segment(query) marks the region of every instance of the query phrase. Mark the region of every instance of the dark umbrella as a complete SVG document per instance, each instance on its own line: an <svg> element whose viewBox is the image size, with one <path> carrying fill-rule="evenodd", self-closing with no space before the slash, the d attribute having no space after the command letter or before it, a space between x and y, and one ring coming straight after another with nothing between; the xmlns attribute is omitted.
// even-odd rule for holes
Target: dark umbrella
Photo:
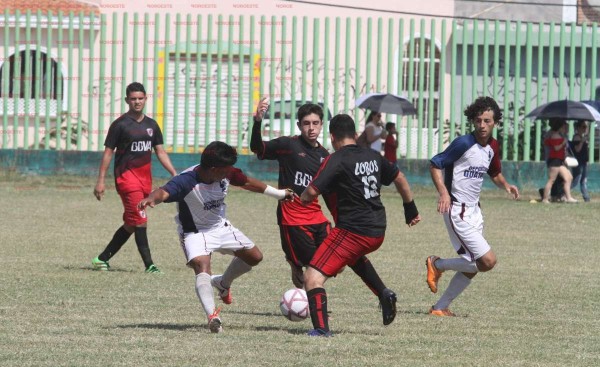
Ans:
<svg viewBox="0 0 600 367"><path fill-rule="evenodd" d="M417 112L415 106L406 98L392 94L386 93L369 93L358 98L355 102L357 107L379 112L403 115L415 115Z"/></svg>
<svg viewBox="0 0 600 367"><path fill-rule="evenodd" d="M524 117L539 119L549 119L556 118L568 120L581 120L600 121L600 112L586 103L568 100L560 100L541 105L536 108Z"/></svg>

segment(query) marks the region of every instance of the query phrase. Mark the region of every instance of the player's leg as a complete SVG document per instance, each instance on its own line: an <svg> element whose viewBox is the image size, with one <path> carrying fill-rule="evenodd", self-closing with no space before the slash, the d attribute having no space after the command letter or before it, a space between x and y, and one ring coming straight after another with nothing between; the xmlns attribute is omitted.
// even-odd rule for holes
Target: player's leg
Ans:
<svg viewBox="0 0 600 367"><path fill-rule="evenodd" d="M280 225L280 234L282 249L284 251L287 262L290 264L292 283L298 288L303 288L304 282L303 268L309 264L318 246L325 238L329 232L330 228L329 222L319 224L298 226L292 226Z"/></svg>
<svg viewBox="0 0 600 367"><path fill-rule="evenodd" d="M187 261L187 265L193 269L195 274L195 291L199 301L206 315L210 331L214 333L222 332L222 322L219 314L219 310L215 308L215 304L212 285L211 284L211 275L210 260L211 252L207 248L203 237L201 233L190 233L184 234L180 233L180 242Z"/></svg>
<svg viewBox="0 0 600 367"><path fill-rule="evenodd" d="M110 266L109 266L108 262L121 248L127 241L134 232L136 226L127 223L132 223L129 213L130 209L127 203L126 194L120 194L121 199L124 208L123 217L124 224L116 231L105 249L102 253L92 260L92 266L98 270L108 270Z"/></svg>
<svg viewBox="0 0 600 367"><path fill-rule="evenodd" d="M308 336L321 336L328 337L332 335L328 325L327 298L327 294L324 285L328 277L313 267L308 267L305 273L305 286L307 294L312 325L313 325L313 329L308 332Z"/></svg>
<svg viewBox="0 0 600 367"><path fill-rule="evenodd" d="M230 288L233 281L249 271L262 261L263 257L262 253L254 243L239 230L229 223L224 227L210 232L210 241L218 241L218 251L228 253L232 253L234 257L222 275L214 275L212 278L212 285L218 290L221 300L226 304L232 304L232 297Z"/></svg>
<svg viewBox="0 0 600 367"><path fill-rule="evenodd" d="M585 202L589 202L590 200L590 196L588 191L587 182L587 163L583 163L582 165L581 163L581 168L580 187L581 192L583 196Z"/></svg>
<svg viewBox="0 0 600 367"><path fill-rule="evenodd" d="M135 241L139 252L144 264L147 273L161 273L154 264L151 254L147 234L147 218L145 210L139 210L136 205L148 195L140 190L130 192L122 196L125 208L126 223L131 226L134 226Z"/></svg>
<svg viewBox="0 0 600 367"><path fill-rule="evenodd" d="M431 264L440 273L450 269L456 272L442 296L434 306L430 309L429 313L438 316L451 316L455 315L448 309L452 301L462 293L470 284L472 279L478 272L491 270L496 265L496 258L489 245L482 234L483 228L483 219L479 206L470 207L459 204L453 204L449 214L444 217L446 226L453 246L460 257L447 259L436 258Z"/></svg>
<svg viewBox="0 0 600 367"><path fill-rule="evenodd" d="M366 256L362 256L355 264L349 266L363 281L367 286L378 298L380 302L383 318L384 325L388 325L392 323L396 315L396 306L397 296L391 289L387 288L370 261Z"/></svg>

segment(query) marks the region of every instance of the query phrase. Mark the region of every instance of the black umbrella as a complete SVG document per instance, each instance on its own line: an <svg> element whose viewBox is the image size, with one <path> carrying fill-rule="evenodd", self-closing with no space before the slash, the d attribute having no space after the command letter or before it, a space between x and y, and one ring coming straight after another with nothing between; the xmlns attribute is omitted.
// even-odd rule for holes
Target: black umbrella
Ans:
<svg viewBox="0 0 600 367"><path fill-rule="evenodd" d="M415 106L406 98L392 94L386 93L369 93L358 98L355 102L357 107L379 112L384 113L388 113L402 115L415 115L417 112Z"/></svg>
<svg viewBox="0 0 600 367"><path fill-rule="evenodd" d="M567 100L560 100L541 105L536 108L524 117L539 119L549 119L556 118L568 120L581 120L600 121L600 112L591 106L582 102Z"/></svg>

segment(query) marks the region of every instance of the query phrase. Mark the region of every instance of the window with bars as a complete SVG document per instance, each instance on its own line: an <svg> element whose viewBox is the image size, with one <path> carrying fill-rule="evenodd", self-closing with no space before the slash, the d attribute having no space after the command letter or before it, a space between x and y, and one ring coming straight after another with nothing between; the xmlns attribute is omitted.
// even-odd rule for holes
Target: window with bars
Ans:
<svg viewBox="0 0 600 367"><path fill-rule="evenodd" d="M441 73L440 66L440 58L441 54L439 49L435 44L433 53L431 39L425 39L422 51L420 38L416 38L413 43L412 58L410 57L411 53L411 42L405 42L403 50L402 77L401 94L410 96L414 105L418 106L419 97L423 97L423 121L426 122L432 119L434 128L439 128L439 93ZM433 116L429 116L430 104L433 104ZM432 83L433 81L433 91L430 90ZM433 95L433 100L429 97ZM420 66L422 64L422 72Z"/></svg>
<svg viewBox="0 0 600 367"><path fill-rule="evenodd" d="M28 52L24 50L10 56L8 60L1 65L0 70L0 97L31 99L39 98L44 99L51 99L55 100L59 99L58 92L58 87L61 82L61 78L57 62L45 53L40 51L32 50Z"/></svg>

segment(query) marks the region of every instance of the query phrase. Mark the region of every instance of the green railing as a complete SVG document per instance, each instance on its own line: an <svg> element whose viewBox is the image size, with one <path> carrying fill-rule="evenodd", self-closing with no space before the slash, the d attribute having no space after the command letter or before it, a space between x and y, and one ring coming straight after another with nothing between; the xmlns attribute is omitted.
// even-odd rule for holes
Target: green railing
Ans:
<svg viewBox="0 0 600 367"><path fill-rule="evenodd" d="M543 159L541 139L546 127L543 122L526 119L525 114L543 102L560 99L587 100L598 98L596 88L600 85L598 51L600 44L597 25L547 24L478 20L466 21L352 18L262 17L194 14L95 14L0 13L0 99L1 149L101 150L110 123L125 111L124 88L131 81L141 81L148 91L147 113L161 124L168 149L175 152L197 152L214 139L224 140L247 153L251 115L260 96L268 95L273 103L264 130L265 139L295 132L295 106L306 101L320 102L332 114L346 112L354 116L359 130L364 125L365 111L355 108L354 99L368 92L388 92L403 95L415 103L417 116L385 115L385 120L397 122L401 137L399 153L402 157L424 159L438 153L454 136L471 131L461 111L479 95L494 96L503 110L504 122L495 134L501 143L503 159L518 161L539 161ZM322 139L328 147L328 131L326 126ZM590 149L595 161L598 155L592 143ZM595 129L591 129L591 140L596 140Z"/></svg>

